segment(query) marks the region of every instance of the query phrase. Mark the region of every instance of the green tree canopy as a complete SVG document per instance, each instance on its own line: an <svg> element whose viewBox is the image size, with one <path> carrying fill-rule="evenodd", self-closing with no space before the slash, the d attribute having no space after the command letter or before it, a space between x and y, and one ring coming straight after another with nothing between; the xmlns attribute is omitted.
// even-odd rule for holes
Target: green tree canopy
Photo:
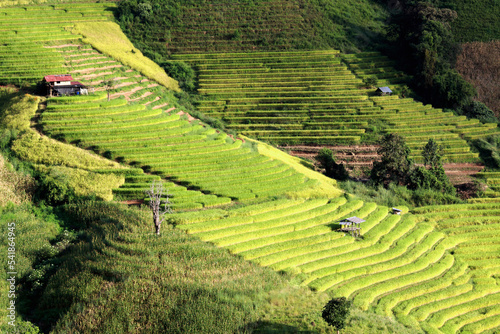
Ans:
<svg viewBox="0 0 500 334"><path fill-rule="evenodd" d="M397 134L390 133L383 136L379 142L380 147L377 151L381 158L381 161L374 162L370 178L376 184L382 184L387 185L390 183L394 182L401 185L405 185L412 165L411 159L409 158L410 150L406 144L404 138Z"/></svg>
<svg viewBox="0 0 500 334"><path fill-rule="evenodd" d="M329 149L323 147L314 158L319 162L321 168L325 169L325 175L329 177L333 178L337 180L347 180L349 177L349 175L343 164L336 163L336 162L333 156L333 152Z"/></svg>
<svg viewBox="0 0 500 334"><path fill-rule="evenodd" d="M331 326L335 328L338 332L345 327L345 323L350 311L351 302L346 299L346 297L332 298L324 307L322 314L322 318Z"/></svg>
<svg viewBox="0 0 500 334"><path fill-rule="evenodd" d="M422 153L422 155L424 159L424 165L426 166L428 165L435 168L441 166L442 156L442 150L441 146L437 144L437 143L434 139L430 138L428 142L424 147Z"/></svg>

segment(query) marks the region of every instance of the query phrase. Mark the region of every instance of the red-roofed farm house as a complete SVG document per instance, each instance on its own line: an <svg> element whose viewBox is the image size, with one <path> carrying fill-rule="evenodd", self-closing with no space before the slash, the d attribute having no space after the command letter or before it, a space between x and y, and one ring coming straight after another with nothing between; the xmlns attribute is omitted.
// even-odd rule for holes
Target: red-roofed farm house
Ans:
<svg viewBox="0 0 500 334"><path fill-rule="evenodd" d="M48 75L44 77L43 82L47 88L47 95L50 96L78 95L81 94L88 94L86 87L81 83L77 81L72 81L74 80L71 75Z"/></svg>

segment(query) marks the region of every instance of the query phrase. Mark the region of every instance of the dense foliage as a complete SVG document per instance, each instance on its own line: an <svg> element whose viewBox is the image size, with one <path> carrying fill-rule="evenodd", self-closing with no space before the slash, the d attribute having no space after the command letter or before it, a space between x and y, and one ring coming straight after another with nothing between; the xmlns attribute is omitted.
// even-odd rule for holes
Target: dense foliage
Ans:
<svg viewBox="0 0 500 334"><path fill-rule="evenodd" d="M500 167L500 137L496 136L492 136L485 139L479 139L474 141L474 145L478 150L482 160L488 168L499 169Z"/></svg>
<svg viewBox="0 0 500 334"><path fill-rule="evenodd" d="M381 157L381 161L375 161L371 173L370 178L374 185L384 185L386 188L391 182L397 185L406 186L412 190L424 189L439 194L449 195L452 199L455 192L455 188L451 184L445 173L441 160L441 149L437 143L431 138L424 147L422 153L424 160L424 166L415 166L413 162L409 158L409 149L406 144L404 138L396 134L387 134L381 138L379 142L380 146L378 152Z"/></svg>
<svg viewBox="0 0 500 334"><path fill-rule="evenodd" d="M330 325L338 330L344 329L346 320L349 314L350 308L351 303L344 296L339 298L334 298L329 301L325 306L322 312L322 316L325 321Z"/></svg>
<svg viewBox="0 0 500 334"><path fill-rule="evenodd" d="M446 7L456 11L459 15L451 24L452 29L455 40L461 43L465 42L480 41L488 42L492 40L498 40L500 37L500 23L498 19L500 16L500 7L497 0L472 1L468 0L438 0L437 3L442 7Z"/></svg>
<svg viewBox="0 0 500 334"><path fill-rule="evenodd" d="M195 79L196 81L194 69L184 62L180 61L181 62L165 61L161 65L165 70L168 75L178 81L180 87L183 91L188 92L193 92L196 87Z"/></svg>
<svg viewBox="0 0 500 334"><path fill-rule="evenodd" d="M475 118L479 120L484 123L498 123L499 120L491 109L487 107L484 103L477 101L472 101L469 105L465 106L459 111L463 114L469 118Z"/></svg>
<svg viewBox="0 0 500 334"><path fill-rule="evenodd" d="M334 179L343 181L348 179L349 175L345 167L342 163L337 163L333 155L332 151L326 148L322 148L318 153L315 159L319 162L320 168L325 169L325 175Z"/></svg>
<svg viewBox="0 0 500 334"><path fill-rule="evenodd" d="M412 164L412 162L409 157L410 151L403 137L397 134L390 133L382 137L379 142L380 147L377 152L381 157L381 161L374 162L371 174L371 180L376 184L383 184L387 186L390 183L395 183L401 185L407 184L408 175L409 175Z"/></svg>
<svg viewBox="0 0 500 334"><path fill-rule="evenodd" d="M459 47L454 38L451 24L457 17L456 11L446 8L441 8L431 1L418 1L406 0L400 2L401 6L392 17L392 21L388 36L390 40L398 45L399 58L409 72L415 75L414 85L427 101L438 107L456 108L467 105L471 102L471 98L477 94L474 87L463 79L454 68Z"/></svg>
<svg viewBox="0 0 500 334"><path fill-rule="evenodd" d="M38 333L38 328L26 319L26 313L29 313L29 308L26 304L30 297L37 294L47 276L54 268L53 258L67 247L72 239L72 233L61 229L59 222L50 207L41 206L37 207L28 202L18 206L10 205L0 207L0 231L3 236L7 236L9 231L14 231L16 252L15 256L16 282L17 289L16 294L16 305L17 313L16 322L18 333L28 333L33 334ZM5 314L9 300L7 292L8 287L5 279L0 284L0 302L2 306L0 313L2 315L0 323L0 330L5 333L11 333L10 326L6 324L7 318ZM9 241L6 237L0 239L0 248L3 254L7 254ZM2 266L3 273L9 272L6 260ZM19 286L30 287L20 291Z"/></svg>
<svg viewBox="0 0 500 334"><path fill-rule="evenodd" d="M158 62L162 61L171 52L189 53L198 51L213 52L250 51L258 49L266 50L336 48L344 50L354 50L379 43L387 13L382 6L370 1L350 2L334 0L321 0L307 1L301 0L268 2L260 0L254 1L212 1L209 6L200 0L180 1L161 1L127 0L120 2L117 14L121 27L133 42L144 54ZM343 15L349 11L352 15Z"/></svg>

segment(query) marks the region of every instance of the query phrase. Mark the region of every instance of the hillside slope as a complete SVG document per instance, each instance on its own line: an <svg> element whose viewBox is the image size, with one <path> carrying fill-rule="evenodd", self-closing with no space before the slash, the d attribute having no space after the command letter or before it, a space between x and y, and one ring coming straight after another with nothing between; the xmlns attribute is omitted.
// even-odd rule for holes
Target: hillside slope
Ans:
<svg viewBox="0 0 500 334"><path fill-rule="evenodd" d="M43 330L63 333L76 329L82 332L241 332L252 329L285 332L301 330L331 332L319 318L320 307L331 297L346 296L354 302L354 319L368 318L362 328L350 322L350 333L368 332L376 327L379 332L403 332L454 333L465 330L474 333L494 333L500 329L499 284L498 202L417 208L401 216L393 214L390 208L341 193L335 186L335 181L308 170L297 160L268 146L243 138L233 138L187 115L170 91L121 63L120 54L114 59L81 42L66 36L64 42L50 41L50 49L61 68L95 88L95 94L64 98L50 98L36 121L43 131L61 140L90 149L135 167L124 168L115 162L96 158L83 167L105 174L120 169L131 171L122 190L114 190L114 195L138 196L152 179L163 178L173 190L173 202L180 204L161 238L153 237L147 212L122 208L118 205L95 200L61 206L58 210L60 223L81 233L67 250L44 258L23 274L23 296L28 304L24 313L39 324ZM338 230L342 220L354 216L364 219L360 238ZM44 142L68 159L74 154L54 148L64 144L47 139L31 140L34 132L29 130L19 142ZM411 100L391 98L370 99L390 111ZM110 102L107 98L105 80L113 80ZM25 159L51 158L38 156L34 147ZM39 12L55 10L46 6L33 6ZM81 32L99 25L82 23ZM96 34L93 43L103 43L101 34ZM55 243L56 233L43 238ZM495 184L495 175L484 174ZM405 118L398 125L405 130ZM215 210L208 207L226 205ZM156 175L144 174L155 170ZM395 318L399 323L389 325Z"/></svg>
<svg viewBox="0 0 500 334"><path fill-rule="evenodd" d="M198 0L171 1L166 4L161 1L151 1L144 3L133 1L122 1L119 6L118 16L121 27L137 47L146 52L148 56L159 61L169 53L228 52L266 50L311 49L340 48L344 50L356 50L362 47L372 46L378 43L377 39L383 34L384 22L388 14L383 7L372 1L357 1L319 0L307 1L303 0L271 1L264 0L250 1L213 1L208 4Z"/></svg>

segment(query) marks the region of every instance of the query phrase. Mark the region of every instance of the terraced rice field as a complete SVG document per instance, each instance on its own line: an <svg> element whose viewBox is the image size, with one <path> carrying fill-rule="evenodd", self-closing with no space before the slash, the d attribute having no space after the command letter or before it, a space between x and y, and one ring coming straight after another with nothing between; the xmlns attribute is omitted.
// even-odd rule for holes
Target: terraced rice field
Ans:
<svg viewBox="0 0 500 334"><path fill-rule="evenodd" d="M175 53L179 52L190 53L225 50L229 49L234 51L273 47L277 49L291 48L284 40L293 40L301 36L305 25L299 2L278 0L279 1L260 1L258 5L242 2L213 1L210 6L195 4L183 4L180 11L182 26L172 26L170 32L171 36L167 41L163 32L158 32L158 49L163 49L167 42L167 51Z"/></svg>
<svg viewBox="0 0 500 334"><path fill-rule="evenodd" d="M51 6L38 6L10 7L0 8L0 82L4 84L32 85L41 80L45 75L64 73L63 58L54 49L44 48L45 45L55 43L60 44L71 43L82 36L72 34L69 29L77 22L100 21L109 21L113 16L113 11L116 6L116 3L82 3L78 4L59 4Z"/></svg>
<svg viewBox="0 0 500 334"><path fill-rule="evenodd" d="M228 127L246 135L278 144L292 142L314 144L359 142L368 124L365 117L354 116L360 108L371 106L365 90L361 89L362 81L356 78L341 62L336 50L304 52L277 52L230 54L174 55L175 59L180 59L195 65L199 72L199 92L207 97L197 108L208 115L221 118L228 123Z"/></svg>
<svg viewBox="0 0 500 334"><path fill-rule="evenodd" d="M482 124L476 119L468 119L464 116L456 116L451 112L444 112L439 109L435 109L428 105L425 106L420 103L408 98L400 98L394 95L383 97L371 97L370 99L385 112L392 111L396 114L384 119L389 125L384 131L388 133L397 133L406 138L406 141L411 150L412 158L417 162L422 162L421 151L430 137L434 139L442 146L445 161L452 162L468 162L477 160L479 154L470 152L470 148L465 139L475 139L498 133L498 129L497 124Z"/></svg>
<svg viewBox="0 0 500 334"><path fill-rule="evenodd" d="M95 87L96 94L87 96L49 99L46 108L40 117L44 132L68 142L77 142L80 146L92 148L107 156L141 168L156 175L152 177L128 178L126 184L114 192L125 198L135 199L142 198L151 178L162 178L170 180L171 194L177 208L198 208L231 203L232 199L240 201L277 195L311 188L317 185L318 181L309 179L284 163L259 154L252 144L233 139L189 117L176 107L174 100L170 94L138 73L130 70L86 46L80 45L66 46L55 47L63 55L70 73L83 82ZM108 102L101 82L109 79L119 79L111 95L112 99Z"/></svg>
<svg viewBox="0 0 500 334"><path fill-rule="evenodd" d="M391 214L389 208L363 202L352 197L341 196L330 200L273 201L226 212L226 217L209 220L200 216L198 220L185 221L182 214L178 214L179 228L264 266L297 274L305 285L319 291L330 291L336 296L347 296L358 307L388 316L395 316L400 322L421 326L427 333L454 333L465 329L472 333L493 332L499 329L500 319L498 304L500 300L499 276L500 272L499 205L495 203L423 207L401 216ZM363 238L357 239L336 230L341 219L356 216L366 220L362 225Z"/></svg>
<svg viewBox="0 0 500 334"><path fill-rule="evenodd" d="M240 140L233 140L223 133L217 133L214 129L208 128L198 122L191 122L174 112L166 112L161 109L152 109L140 104L130 105L124 98L108 101L103 100L90 103L77 103L60 105L49 100L46 111L41 115L44 131L52 136L99 150L106 156L111 156L125 162L144 169L184 186L174 191L182 189L184 195L203 196L203 206L229 203L231 198L239 200L246 200L257 197L265 197L299 189L307 188L316 184L314 180L308 180L292 168L282 163L260 155L249 144L245 144ZM135 193L130 189L120 189L121 193ZM205 195L193 189L203 190L211 195ZM174 198L179 205L178 195L173 194ZM187 191L186 186L193 190Z"/></svg>
<svg viewBox="0 0 500 334"><path fill-rule="evenodd" d="M198 70L199 84L198 92L206 98L198 104L198 110L208 115L222 119L233 129L242 134L279 145L333 145L373 143L379 135L385 132L399 133L405 137L412 151L411 155L417 162L421 161L421 150L430 137L436 139L444 150L444 160L448 162L476 162L478 155L471 152L465 139L475 139L499 132L495 124L480 124L478 120L468 120L421 103L409 98L402 98L397 95L376 97L373 89L367 89L364 81L371 77L377 78L381 84L386 84L396 91L408 78L393 68L394 63L378 53L365 53L344 55L334 50L318 51L232 53L220 54L195 54L173 55L174 59L182 60L194 66Z"/></svg>
<svg viewBox="0 0 500 334"><path fill-rule="evenodd" d="M387 86L391 86L395 91L402 85L406 83L410 78L405 73L395 69L396 63L378 52L359 52L361 53L345 54L341 54L342 61L347 64L347 66L356 76L364 81L370 78L376 79L377 85L378 87Z"/></svg>
<svg viewBox="0 0 500 334"><path fill-rule="evenodd" d="M477 198L468 200L475 203L488 202L500 202L500 172L494 172L490 171L484 172L485 171L477 173L475 176L479 179L478 180L486 184L488 188L484 192L482 198Z"/></svg>
<svg viewBox="0 0 500 334"><path fill-rule="evenodd" d="M108 7L94 4L79 4L70 9L71 4L64 5L3 9L6 30L17 32L13 20L24 27L29 25L30 21L38 19L41 28L63 29L66 37L62 39L46 37L35 47L57 58L57 67L46 68L41 72L29 72L31 80L40 80L44 75L56 73L69 73L90 87L95 94L85 97L50 99L40 118L44 132L56 138L91 148L107 156L143 169L170 181L177 208L198 208L231 203L232 199L240 201L271 196L308 189L317 185L318 181L310 179L280 161L259 154L253 144L233 139L210 128L186 115L175 107L175 100L170 92L116 61L77 41L82 36L72 35L62 28L72 26L75 21L73 16L64 16L65 11L78 12L74 16L91 21L109 19ZM130 177L126 185L115 192L125 198L143 197L143 190L149 177ZM110 79L116 80L111 101L106 101L103 82ZM19 49L17 54L4 54L11 61L29 54L31 50ZM16 42L15 38L7 37L9 43Z"/></svg>

